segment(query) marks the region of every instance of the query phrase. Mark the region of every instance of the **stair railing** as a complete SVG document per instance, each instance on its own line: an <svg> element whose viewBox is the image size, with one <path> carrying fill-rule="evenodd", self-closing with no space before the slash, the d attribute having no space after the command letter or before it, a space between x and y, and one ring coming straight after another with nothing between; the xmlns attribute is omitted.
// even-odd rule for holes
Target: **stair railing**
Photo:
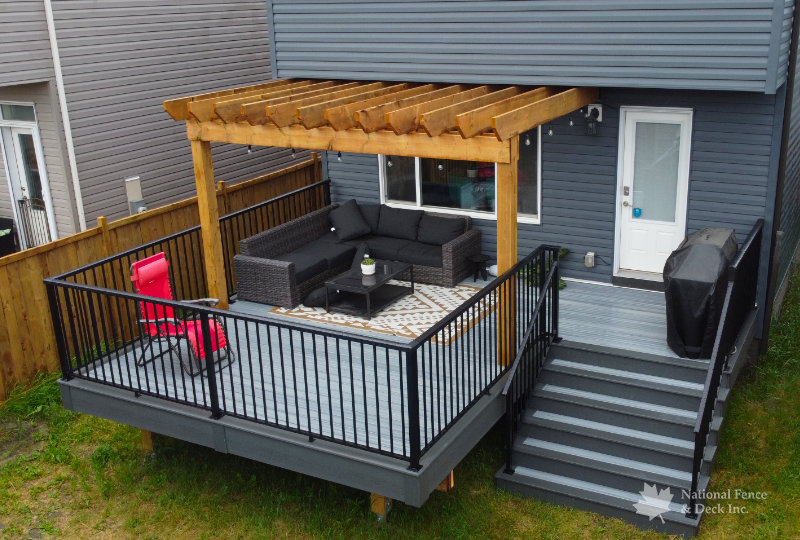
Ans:
<svg viewBox="0 0 800 540"><path fill-rule="evenodd" d="M692 477L689 500L686 510L686 517L697 518L697 502L701 471L723 371L728 359L735 351L735 344L745 322L752 312L758 309L757 301L758 273L764 222L760 218L754 226L732 264L728 267L726 292L705 382L703 394L699 407L697 420L694 429L694 448Z"/></svg>
<svg viewBox="0 0 800 540"><path fill-rule="evenodd" d="M531 313L531 317L509 370L508 378L502 392L506 403L506 459L505 472L513 475L513 446L519 424L526 408L527 400L537 380L546 359L551 344L560 340L558 336L559 274L558 247L546 246L549 257L541 260L539 265L529 270L528 277L535 276L539 281L539 295Z"/></svg>

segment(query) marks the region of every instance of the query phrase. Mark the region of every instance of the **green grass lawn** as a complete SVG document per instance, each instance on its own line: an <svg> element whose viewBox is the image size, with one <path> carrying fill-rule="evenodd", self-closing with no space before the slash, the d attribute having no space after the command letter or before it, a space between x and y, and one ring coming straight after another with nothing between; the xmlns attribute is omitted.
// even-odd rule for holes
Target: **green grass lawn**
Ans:
<svg viewBox="0 0 800 540"><path fill-rule="evenodd" d="M378 523L369 511L366 493L167 438L156 438L154 453L141 451L139 430L62 409L55 375L43 376L30 389L15 393L0 410L0 537L189 538L517 538L661 538L665 535L641 531L616 519L528 500L495 489L492 477L502 463L502 431L496 426L456 469L456 488L447 494L435 492L421 509L397 504L387 523ZM699 538L800 538L800 278L795 277L782 318L774 325L769 354L743 372L733 395L710 490L766 491L766 500L744 502L747 514L715 514L704 517Z"/></svg>

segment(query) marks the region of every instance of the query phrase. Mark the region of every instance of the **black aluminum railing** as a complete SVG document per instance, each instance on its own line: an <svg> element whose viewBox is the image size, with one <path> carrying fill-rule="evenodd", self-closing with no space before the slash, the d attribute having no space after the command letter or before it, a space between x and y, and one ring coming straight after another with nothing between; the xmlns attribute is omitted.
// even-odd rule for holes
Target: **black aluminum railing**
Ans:
<svg viewBox="0 0 800 540"><path fill-rule="evenodd" d="M517 343L516 352L502 394L505 398L506 414L506 457L505 472L513 475L513 444L530 395L546 360L550 345L560 339L558 330L559 274L558 247L549 246L541 248L546 256L538 258L530 262L526 274L539 282L538 289L540 293L526 309L530 314L521 339Z"/></svg>
<svg viewBox="0 0 800 540"><path fill-rule="evenodd" d="M735 345L738 338L748 317L754 316L758 308L757 303L758 274L763 232L763 220L758 220L743 244L735 259L727 271L727 287L705 383L694 431L694 448L692 478L689 501L686 508L687 517L696 517L696 507L699 496L700 480L708 438L716 405L723 372L729 357L736 352Z"/></svg>
<svg viewBox="0 0 800 540"><path fill-rule="evenodd" d="M540 247L411 343L327 330L298 323L138 295L129 290L128 266L135 260L161 250L171 249L171 274L186 282L175 287L178 298L204 296L204 272L181 267L187 265L203 267L199 253L191 257L184 241L195 247L192 230L151 243L46 281L64 378L79 378L207 410L216 418L227 415L406 460L412 469L420 469L420 458L509 370L514 352L527 343L541 339L540 333L557 334L557 288L552 292L553 274L557 285L557 256L552 248ZM152 314L170 308L184 320L200 322L204 330L215 322L222 328L235 361L218 361L210 339L203 339L205 362L202 376L192 376L182 367L189 348L167 340L150 340L143 302L162 309L150 309Z"/></svg>

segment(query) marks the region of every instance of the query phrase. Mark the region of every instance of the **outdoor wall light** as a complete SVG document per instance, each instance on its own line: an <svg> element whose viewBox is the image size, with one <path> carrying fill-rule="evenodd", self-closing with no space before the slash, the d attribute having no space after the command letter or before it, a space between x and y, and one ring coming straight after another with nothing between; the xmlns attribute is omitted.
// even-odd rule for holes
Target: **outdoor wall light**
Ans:
<svg viewBox="0 0 800 540"><path fill-rule="evenodd" d="M602 105L596 104L592 104L587 107L587 112L586 117L587 121L586 126L586 134L592 136L597 136L597 126L599 122L602 122Z"/></svg>

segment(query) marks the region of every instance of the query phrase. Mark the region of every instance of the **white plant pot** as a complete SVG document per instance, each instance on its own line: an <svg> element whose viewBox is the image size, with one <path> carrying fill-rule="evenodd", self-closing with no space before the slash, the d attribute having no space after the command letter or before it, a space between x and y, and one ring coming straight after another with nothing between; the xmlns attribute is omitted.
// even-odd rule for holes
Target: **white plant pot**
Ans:
<svg viewBox="0 0 800 540"><path fill-rule="evenodd" d="M376 270L376 266L375 264L369 265L361 264L361 269L363 274L366 275L374 275Z"/></svg>

